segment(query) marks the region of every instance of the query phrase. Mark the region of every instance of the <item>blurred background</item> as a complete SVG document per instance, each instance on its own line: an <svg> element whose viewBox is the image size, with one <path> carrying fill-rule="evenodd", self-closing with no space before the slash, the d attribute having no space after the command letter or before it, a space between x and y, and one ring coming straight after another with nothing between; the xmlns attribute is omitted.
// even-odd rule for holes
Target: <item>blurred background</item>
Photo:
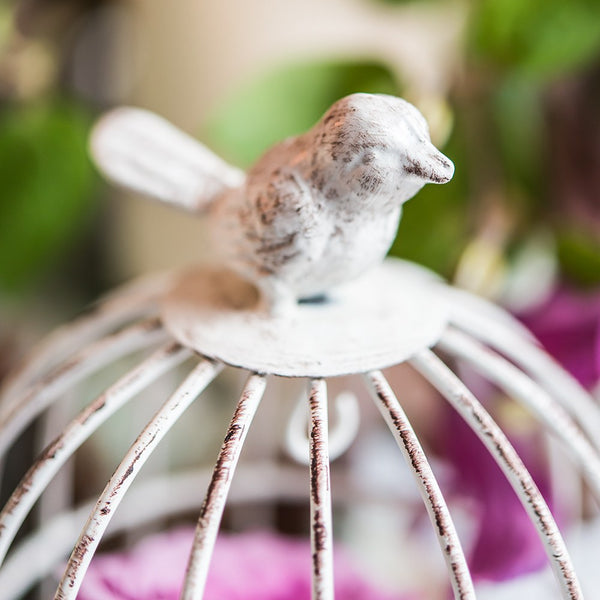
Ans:
<svg viewBox="0 0 600 600"><path fill-rule="evenodd" d="M5 0L0 6L0 378L39 338L57 324L70 319L101 294L137 276L195 262L206 252L203 223L142 198L132 197L103 183L88 159L86 147L90 126L101 112L119 104L141 105L162 115L238 166L247 167L273 142L308 129L337 98L356 91L392 93L415 103L429 121L433 140L457 165L454 180L445 186L428 186L407 204L392 254L428 266L454 283L498 302L524 320L552 353L590 390L600 381L600 3L595 0L306 0L302 2L262 0L193 1L127 0ZM425 439L432 425L422 420ZM222 424L215 430L215 444L222 434Z"/></svg>
<svg viewBox="0 0 600 600"><path fill-rule="evenodd" d="M414 102L429 119L434 140L457 163L456 178L447 186L428 186L407 208L393 253L430 267L460 284L521 310L541 301L561 283L589 293L600 281L600 130L600 7L595 1L487 0L474 2L366 0L197 2L182 0L174 10L157 1L7 0L0 9L0 299L3 346L19 342L23 333L61 321L104 291L143 272L159 270L195 261L205 250L201 223L140 198L129 198L102 183L87 159L86 137L93 119L102 111L118 104L136 104L160 113L237 165L248 167L272 142L307 129L338 97L357 90L398 94Z"/></svg>

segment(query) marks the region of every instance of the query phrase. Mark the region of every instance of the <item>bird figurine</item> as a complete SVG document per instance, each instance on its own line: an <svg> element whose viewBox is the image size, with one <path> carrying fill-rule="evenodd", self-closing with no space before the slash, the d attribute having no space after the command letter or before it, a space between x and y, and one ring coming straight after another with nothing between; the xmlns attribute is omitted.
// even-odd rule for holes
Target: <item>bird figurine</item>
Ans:
<svg viewBox="0 0 600 600"><path fill-rule="evenodd" d="M454 164L431 144L427 121L411 103L391 95L356 93L336 101L309 132L285 140L268 150L246 174L222 160L208 149L155 114L136 108L117 108L100 119L91 136L91 152L98 167L112 182L207 218L216 255L228 267L257 286L271 315L285 314L300 301L325 296L335 287L354 279L384 259L396 235L403 205L427 183L445 184L453 177Z"/></svg>

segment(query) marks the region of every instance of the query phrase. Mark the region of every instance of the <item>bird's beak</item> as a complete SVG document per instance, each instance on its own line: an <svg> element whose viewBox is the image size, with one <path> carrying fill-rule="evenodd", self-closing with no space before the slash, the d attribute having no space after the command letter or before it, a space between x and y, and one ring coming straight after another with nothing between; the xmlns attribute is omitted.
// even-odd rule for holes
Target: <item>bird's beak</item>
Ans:
<svg viewBox="0 0 600 600"><path fill-rule="evenodd" d="M446 183L452 179L454 172L454 166L453 162L433 146L433 144L427 143L421 149L417 156L411 161L406 170L410 173L429 183L442 184Z"/></svg>

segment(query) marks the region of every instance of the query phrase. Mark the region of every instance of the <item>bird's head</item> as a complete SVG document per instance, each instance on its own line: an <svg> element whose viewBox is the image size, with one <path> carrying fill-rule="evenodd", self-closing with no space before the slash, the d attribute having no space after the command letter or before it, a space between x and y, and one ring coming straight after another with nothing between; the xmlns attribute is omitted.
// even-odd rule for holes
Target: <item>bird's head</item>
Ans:
<svg viewBox="0 0 600 600"><path fill-rule="evenodd" d="M395 203L401 203L409 199L426 183L446 183L453 177L454 164L431 143L427 122L419 111L405 100L390 95L357 93L343 98L335 103L325 114L313 130L314 139L320 162L327 162L336 174L335 178L345 182L357 194L393 198Z"/></svg>

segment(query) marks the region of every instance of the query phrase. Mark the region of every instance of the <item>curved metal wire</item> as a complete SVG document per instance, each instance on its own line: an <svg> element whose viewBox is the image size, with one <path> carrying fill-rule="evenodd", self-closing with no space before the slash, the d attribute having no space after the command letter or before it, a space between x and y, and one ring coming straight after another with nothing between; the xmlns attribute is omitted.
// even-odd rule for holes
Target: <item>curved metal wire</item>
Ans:
<svg viewBox="0 0 600 600"><path fill-rule="evenodd" d="M312 600L333 600L334 596L333 561L333 541L330 470L328 443L327 389L325 379L314 379L311 384L309 402L311 419L310 442L310 500L312 563Z"/></svg>
<svg viewBox="0 0 600 600"><path fill-rule="evenodd" d="M252 374L248 380L230 423L216 463L205 499L202 505L195 533L193 546L188 563L182 596L182 600L193 600L202 598L213 551L231 483L247 433L266 387L266 375Z"/></svg>
<svg viewBox="0 0 600 600"><path fill-rule="evenodd" d="M600 410L589 393L567 372L563 369L542 349L534 344L520 333L523 326L514 319L510 318L516 324L512 327L503 326L509 315L499 322L484 313L479 314L456 311L453 315L452 322L456 327L488 345L507 357L530 375L561 404L564 410L574 417L596 448L600 449Z"/></svg>
<svg viewBox="0 0 600 600"><path fill-rule="evenodd" d="M168 336L159 320L151 319L134 325L115 334L108 336L77 353L65 363L55 368L47 375L34 384L24 396L20 398L4 411L0 410L0 457L31 421L65 392L86 377L112 362L132 352L143 349L165 340Z"/></svg>
<svg viewBox="0 0 600 600"><path fill-rule="evenodd" d="M563 443L564 447L582 472L597 500L600 504L600 456L569 415L542 387L505 359L460 332L449 330L437 345L453 357L463 359L487 378L524 406Z"/></svg>
<svg viewBox="0 0 600 600"><path fill-rule="evenodd" d="M462 600L475 600L475 592L463 549L445 500L425 454L411 425L399 402L381 371L374 371L365 375L370 390L383 417L394 437L407 463L411 469L438 539L444 557L455 598Z"/></svg>
<svg viewBox="0 0 600 600"><path fill-rule="evenodd" d="M431 351L427 350L419 353L410 360L410 364L445 397L477 435L495 459L520 499L537 531L544 546L563 598L574 600L583 600L582 591L563 539L548 507L532 478L514 449L500 428L457 376Z"/></svg>
<svg viewBox="0 0 600 600"><path fill-rule="evenodd" d="M560 438L579 464L595 494L600 498L600 434L600 412L582 388L541 350L532 345L523 330L506 317L497 324L494 310L480 310L475 321L458 309L453 312L452 322L457 329L447 331L438 346L466 362L527 406L550 431ZM0 452L6 450L27 424L63 393L90 374L126 354L151 346L168 336L158 319L149 319L95 342L85 350L75 353L63 366L51 366L72 352L75 340L87 340L131 317L149 310L156 298L149 294L145 305L136 308L133 296L125 297L119 315L94 315L63 331L35 355L4 388L7 395L0 407ZM564 598L582 599L581 590L559 531L539 491L503 432L463 384L432 352L424 351L409 362L450 401L494 456L538 530ZM171 342L123 377L80 413L42 454L0 514L0 564L29 510L63 463L105 419L142 388L192 353ZM223 367L208 360L201 362L153 418L129 450L95 505L74 549L56 593L55 599L73 599L113 514L143 464L181 414ZM378 370L365 375L379 408L414 473L445 556L455 598L473 600L475 595L463 552L444 499L417 438L389 384ZM236 466L250 423L265 389L265 376L251 374L229 427L200 514L183 595L186 600L201 599L219 524ZM313 552L313 599L333 600L332 524L326 382L316 378L311 384L309 403L311 419L309 450L303 441L303 453L309 454L310 476L311 537ZM567 412L574 415L597 448L582 434ZM479 338L516 363L474 341ZM49 356L54 346L57 356ZM519 368L530 373L537 383Z"/></svg>
<svg viewBox="0 0 600 600"><path fill-rule="evenodd" d="M331 463L345 453L356 438L360 424L360 412L356 395L349 391L344 391L337 395L334 401L335 421L329 432L329 456ZM286 427L285 442L285 448L292 459L301 464L309 465L308 411L305 397L300 397L290 416Z"/></svg>
<svg viewBox="0 0 600 600"><path fill-rule="evenodd" d="M72 553L55 595L55 600L72 600L76 597L88 567L114 512L141 468L167 432L189 406L222 369L223 365L204 359L191 373L155 415L130 448L102 493L84 528Z"/></svg>
<svg viewBox="0 0 600 600"><path fill-rule="evenodd" d="M106 335L129 322L148 317L153 312L157 313L157 301L164 291L167 281L172 278L172 273L139 280L125 286L93 305L89 311L68 324L60 327L50 334L31 351L26 358L3 383L0 389L0 397L2 401L2 410L7 410L29 386L51 369L68 358L74 352Z"/></svg>
<svg viewBox="0 0 600 600"><path fill-rule="evenodd" d="M83 523L96 503L95 498L73 509L59 513L17 543L0 570L0 588L3 600L18 600L38 581L52 574L69 555ZM103 539L170 517L199 510L201 502L196 491L208 488L213 469L191 470L155 476L137 482L126 494ZM281 501L298 503L306 499L305 469L297 465L275 464L269 460L245 463L243 468L236 471L235 482L228 495L228 503L248 503ZM335 502L343 505L366 499L398 508L407 500L402 490L366 490L357 479L344 471L335 470L331 472L332 487L338 490Z"/></svg>
<svg viewBox="0 0 600 600"><path fill-rule="evenodd" d="M82 443L103 423L129 400L155 380L191 355L191 351L182 347L177 343L170 343L152 355L110 387L73 419L56 439L49 444L25 475L0 514L0 566L13 539L34 504L63 464L68 460Z"/></svg>

